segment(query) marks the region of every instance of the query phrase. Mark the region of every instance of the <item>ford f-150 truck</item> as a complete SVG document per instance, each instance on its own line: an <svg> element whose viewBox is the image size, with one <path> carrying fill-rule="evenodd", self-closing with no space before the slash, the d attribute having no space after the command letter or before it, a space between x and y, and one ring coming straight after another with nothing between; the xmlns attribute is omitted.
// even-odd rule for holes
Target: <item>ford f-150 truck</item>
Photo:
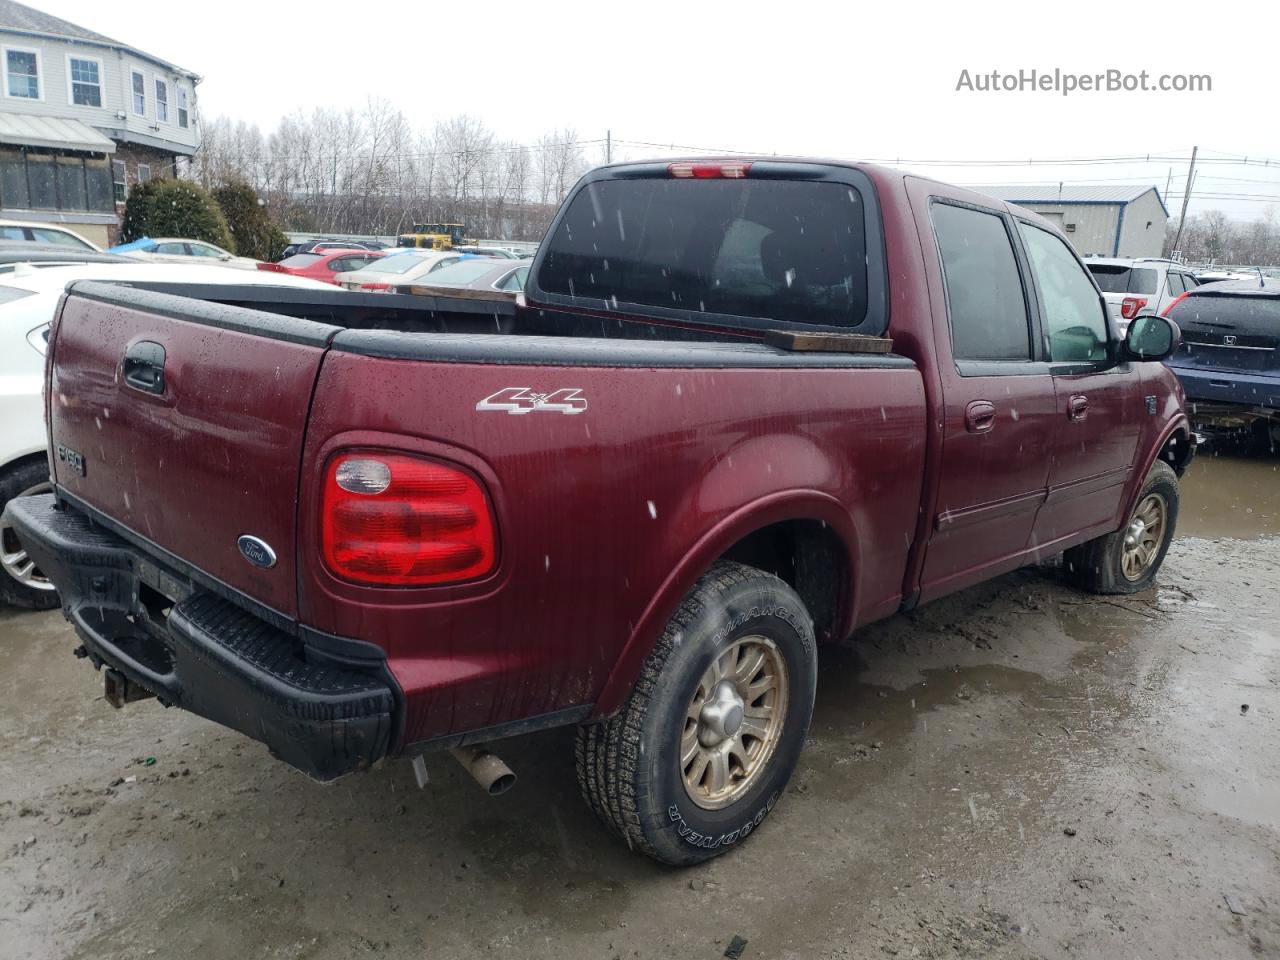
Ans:
<svg viewBox="0 0 1280 960"><path fill-rule="evenodd" d="M103 669L113 704L153 695L263 741L276 757L323 781L382 760L449 748L483 768L477 745L553 725L578 724L577 768L585 799L628 844L669 864L692 864L727 850L757 829L780 798L807 736L821 646L846 641L859 626L1064 551L1066 577L1095 592L1133 592L1150 586L1174 532L1179 474L1194 450L1177 380L1161 363L1179 344L1174 322L1143 315L1119 341L1097 286L1063 237L1035 214L969 191L875 166L774 159L622 163L588 173L563 203L535 259L522 300L495 303L419 295L191 287L181 297L127 284L72 283L49 340L46 397L53 493L11 501L6 512L23 544L58 588L82 655Z"/></svg>

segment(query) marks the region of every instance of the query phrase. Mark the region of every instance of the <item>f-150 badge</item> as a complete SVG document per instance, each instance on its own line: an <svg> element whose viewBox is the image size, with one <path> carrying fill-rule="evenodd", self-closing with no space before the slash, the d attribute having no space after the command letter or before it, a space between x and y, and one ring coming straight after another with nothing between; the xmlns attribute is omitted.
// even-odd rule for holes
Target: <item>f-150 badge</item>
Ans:
<svg viewBox="0 0 1280 960"><path fill-rule="evenodd" d="M569 415L580 414L587 410L588 402L581 394L581 388L563 388L548 392L539 392L527 387L506 387L477 402L476 411L503 411L513 415L521 415L536 412L549 412Z"/></svg>

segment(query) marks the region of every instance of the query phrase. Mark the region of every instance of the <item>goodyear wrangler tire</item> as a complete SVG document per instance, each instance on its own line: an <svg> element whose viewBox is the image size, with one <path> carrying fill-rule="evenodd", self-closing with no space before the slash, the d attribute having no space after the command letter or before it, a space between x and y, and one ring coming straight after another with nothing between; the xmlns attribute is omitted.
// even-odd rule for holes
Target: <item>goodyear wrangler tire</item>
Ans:
<svg viewBox="0 0 1280 960"><path fill-rule="evenodd" d="M772 811L793 772L807 734L816 688L816 652L812 620L796 592L777 577L739 563L719 562L697 582L668 623L623 708L611 719L578 729L577 771L584 798L600 818L631 846L666 864L691 865L713 858L746 839Z"/></svg>

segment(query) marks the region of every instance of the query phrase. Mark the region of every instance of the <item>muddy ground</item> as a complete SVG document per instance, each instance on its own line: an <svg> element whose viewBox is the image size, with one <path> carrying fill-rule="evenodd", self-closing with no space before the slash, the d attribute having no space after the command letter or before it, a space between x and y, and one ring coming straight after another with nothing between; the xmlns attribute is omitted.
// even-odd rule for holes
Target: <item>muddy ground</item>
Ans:
<svg viewBox="0 0 1280 960"><path fill-rule="evenodd" d="M522 778L514 792L488 800L445 758L432 759L429 790L419 793L407 766L396 762L325 789L273 762L262 747L194 717L147 702L116 712L101 699L98 674L71 656L72 634L59 615L0 612L0 958L348 958L353 957L716 958L736 935L748 940L743 958L982 957L1280 957L1280 460L1202 455L1185 481L1183 521L1156 590L1133 598L1097 599L1063 586L1052 568L1023 571L865 630L852 649L824 656L811 741L787 796L751 843L704 867L676 872L634 856L603 831L577 797L568 730L512 741L502 750Z"/></svg>

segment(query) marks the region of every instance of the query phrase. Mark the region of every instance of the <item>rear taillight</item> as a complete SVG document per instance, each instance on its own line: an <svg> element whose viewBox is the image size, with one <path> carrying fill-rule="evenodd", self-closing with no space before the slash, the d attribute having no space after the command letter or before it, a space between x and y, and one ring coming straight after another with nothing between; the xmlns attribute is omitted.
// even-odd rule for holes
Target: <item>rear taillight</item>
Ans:
<svg viewBox="0 0 1280 960"><path fill-rule="evenodd" d="M1170 302L1161 315L1165 317L1168 317L1175 306L1188 296L1188 293L1183 293Z"/></svg>
<svg viewBox="0 0 1280 960"><path fill-rule="evenodd" d="M259 262L257 265L257 269L261 271L277 272L284 273L289 273L289 269L282 266L278 263L264 262Z"/></svg>
<svg viewBox="0 0 1280 960"><path fill-rule="evenodd" d="M1126 297L1122 300L1121 307L1121 318L1129 320L1134 319L1142 308L1149 302L1146 298L1132 297Z"/></svg>
<svg viewBox="0 0 1280 960"><path fill-rule="evenodd" d="M716 179L738 179L747 177L751 167L751 162L731 161L719 162L677 162L668 165L668 175L675 178Z"/></svg>
<svg viewBox="0 0 1280 960"><path fill-rule="evenodd" d="M463 469L416 456L368 451L351 451L333 458L327 467L322 502L322 553L326 567L336 576L356 583L381 586L425 586L477 579L490 573L496 565L496 529L487 497L478 480Z"/></svg>
<svg viewBox="0 0 1280 960"><path fill-rule="evenodd" d="M360 290L382 292L390 291L393 287L389 284L377 283L366 283L358 285Z"/></svg>

